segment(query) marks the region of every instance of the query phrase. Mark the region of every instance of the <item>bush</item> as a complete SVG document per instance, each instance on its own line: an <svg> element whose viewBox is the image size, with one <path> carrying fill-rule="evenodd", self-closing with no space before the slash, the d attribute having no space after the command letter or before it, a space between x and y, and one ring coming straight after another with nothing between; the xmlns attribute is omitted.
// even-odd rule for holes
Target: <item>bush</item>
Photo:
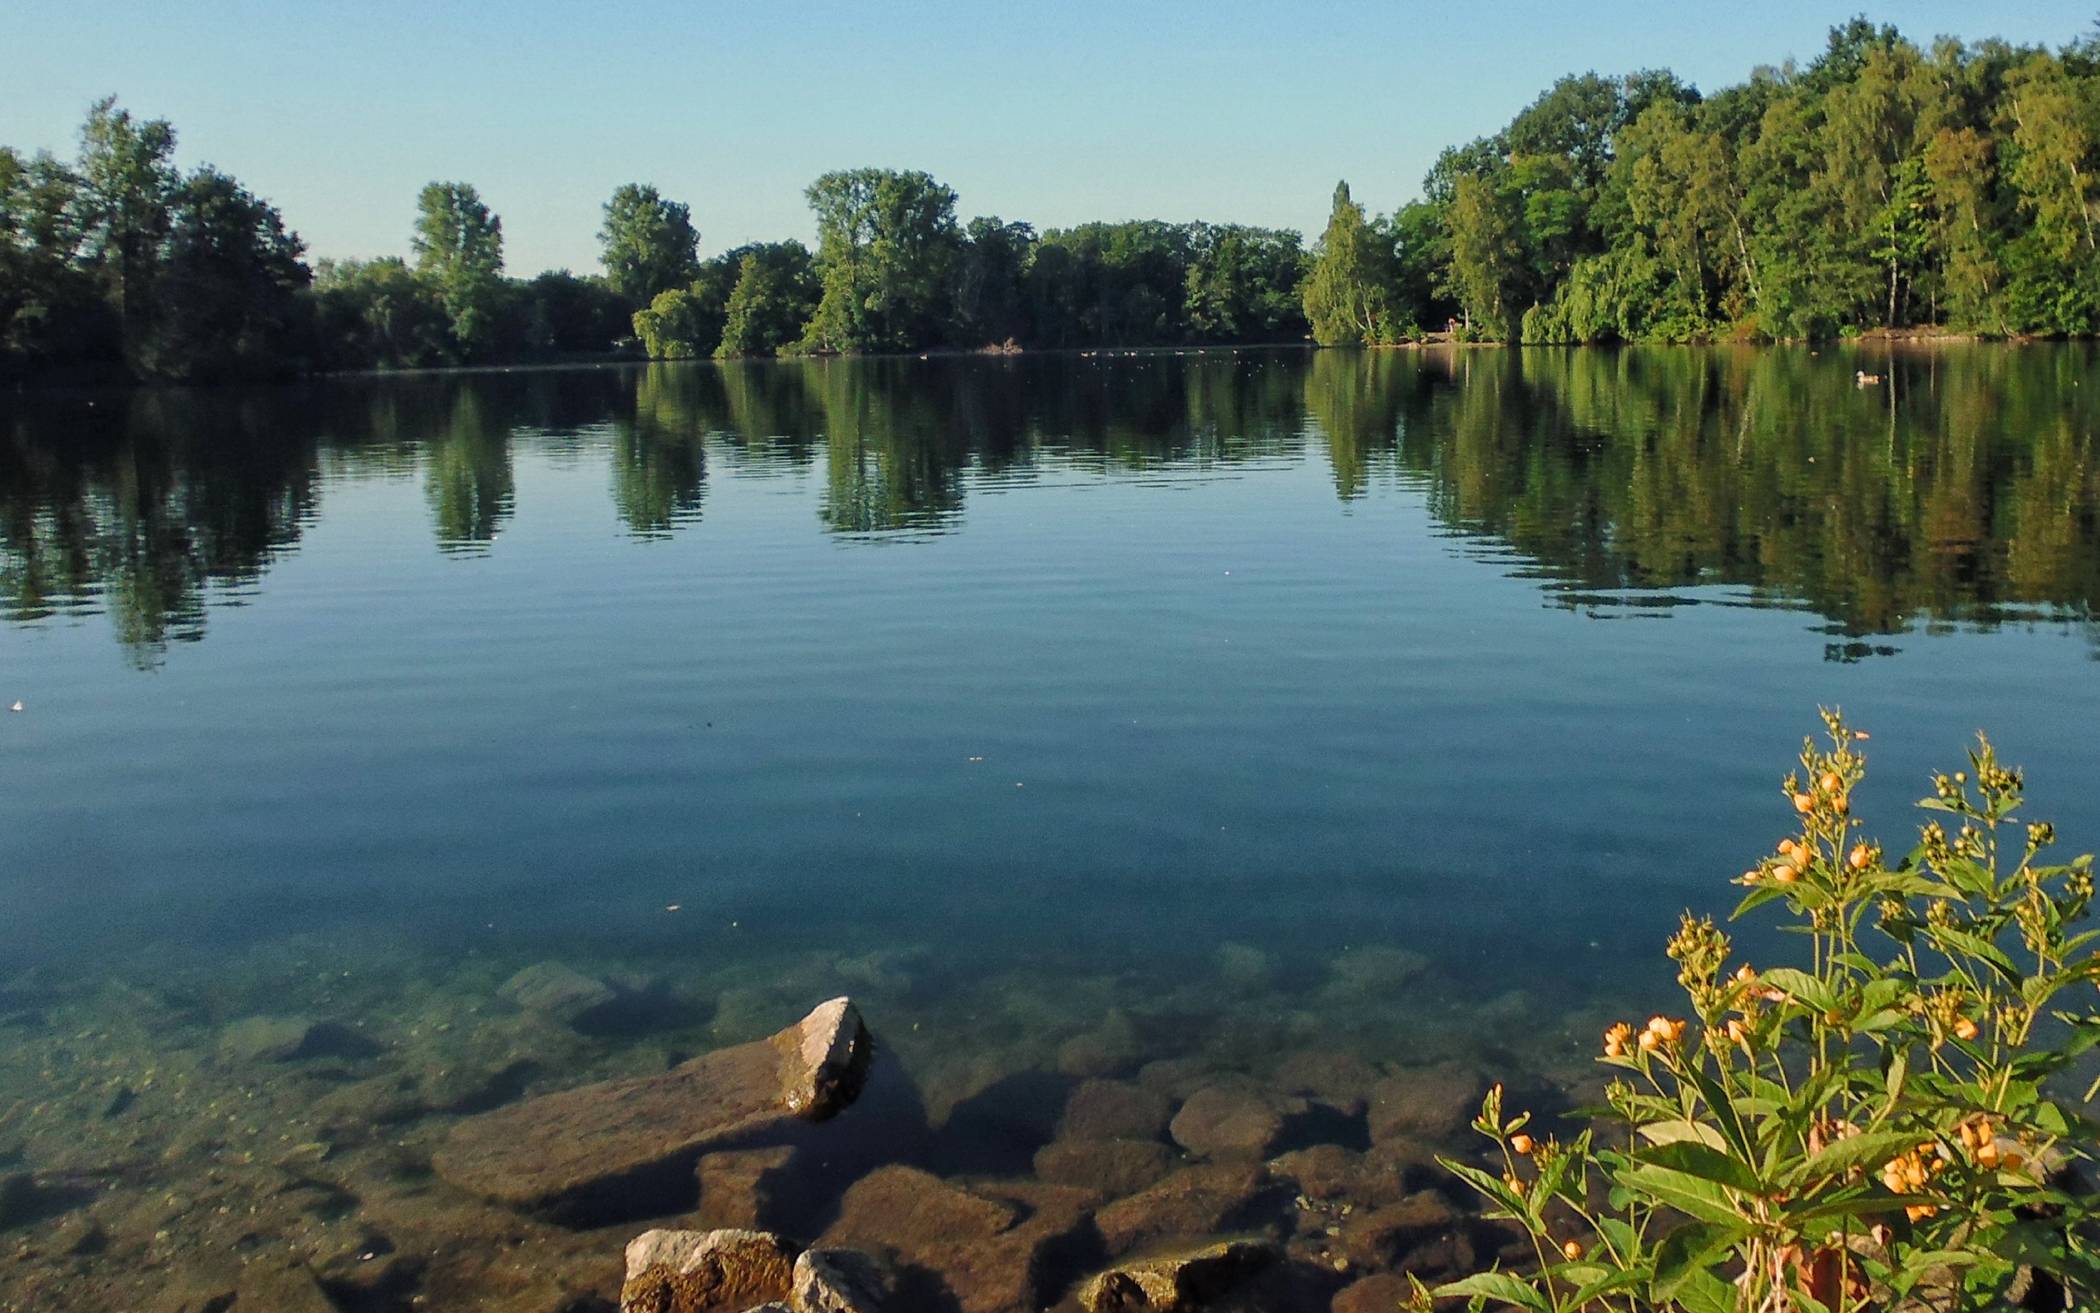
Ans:
<svg viewBox="0 0 2100 1313"><path fill-rule="evenodd" d="M1809 944L1804 967L1730 966L1731 942L1711 921L1687 916L1668 945L1691 1015L1610 1027L1601 1061L1616 1071L1597 1125L1565 1144L1527 1134L1528 1114L1506 1116L1497 1086L1475 1125L1501 1149L1503 1172L1446 1163L1535 1242L1535 1271L1480 1273L1432 1292L1546 1313L1592 1308L1825 1313L1861 1308L2074 1307L2100 1290L2093 1240L2094 1201L2076 1180L2099 1143L2067 1069L2100 1038L2100 1015L2068 1005L2064 992L2100 982L2090 931L2072 933L2093 899L2092 857L2045 866L2051 826L2019 822L2023 782L1982 739L1966 771L1938 777L1918 846L1891 865L1848 806L1866 767L1857 735L1828 712L1829 750L1807 743L1784 789L1801 829L1739 879L1749 889L1736 914L1782 903ZM1426 1309L1433 1293L1417 1284L1414 1302Z"/></svg>

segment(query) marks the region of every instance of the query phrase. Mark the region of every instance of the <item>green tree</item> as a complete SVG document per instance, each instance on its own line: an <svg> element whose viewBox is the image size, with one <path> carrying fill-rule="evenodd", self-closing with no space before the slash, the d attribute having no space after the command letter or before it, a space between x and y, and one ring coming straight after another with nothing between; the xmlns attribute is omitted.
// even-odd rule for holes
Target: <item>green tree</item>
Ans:
<svg viewBox="0 0 2100 1313"><path fill-rule="evenodd" d="M418 197L418 217L412 240L419 275L431 280L448 315L456 351L463 358L476 358L492 340L503 269L503 239L500 219L490 211L473 186L458 182L432 182L424 187Z"/></svg>
<svg viewBox="0 0 2100 1313"><path fill-rule="evenodd" d="M1345 180L1335 188L1329 221L1315 250L1302 295L1303 310L1316 342L1323 346L1376 343L1390 338L1390 300L1393 277L1393 255L1390 242L1367 219L1364 209L1354 201Z"/></svg>
<svg viewBox="0 0 2100 1313"><path fill-rule="evenodd" d="M278 211L224 174L205 167L184 181L175 198L166 262L160 276L161 319L143 355L149 371L183 378L226 378L285 369L294 365L287 353L301 292L310 282L302 240L287 229Z"/></svg>
<svg viewBox="0 0 2100 1313"><path fill-rule="evenodd" d="M1191 339L1201 342L1275 342L1301 338L1307 330L1301 286L1306 272L1306 255L1297 232L1228 225L1195 225L1195 254L1186 276L1185 315Z"/></svg>
<svg viewBox="0 0 2100 1313"><path fill-rule="evenodd" d="M817 262L823 289L819 306L808 325L800 347L814 353L912 349L943 342L950 286L961 237L954 214L955 193L924 172L865 168L824 174L805 193L816 217L819 239Z"/></svg>
<svg viewBox="0 0 2100 1313"><path fill-rule="evenodd" d="M796 341L815 307L821 290L808 251L798 242L790 241L759 247L744 255L739 263L738 278L726 302L723 327L714 354L719 357L769 355Z"/></svg>
<svg viewBox="0 0 2100 1313"><path fill-rule="evenodd" d="M646 305L661 292L688 285L699 273L697 250L699 235L691 223L689 206L663 198L654 186L630 183L617 188L604 207L604 220L601 230L602 260L610 287L635 305Z"/></svg>
<svg viewBox="0 0 2100 1313"><path fill-rule="evenodd" d="M86 261L102 278L128 344L142 342L155 317L154 286L159 271L162 245L173 222L173 201L180 182L172 162L175 134L167 120L139 121L107 96L91 107L81 133L80 178Z"/></svg>
<svg viewBox="0 0 2100 1313"><path fill-rule="evenodd" d="M1474 175L1457 179L1449 212L1452 252L1449 283L1471 322L1492 336L1509 337L1515 327L1513 293L1523 273L1523 255L1515 223L1491 181Z"/></svg>

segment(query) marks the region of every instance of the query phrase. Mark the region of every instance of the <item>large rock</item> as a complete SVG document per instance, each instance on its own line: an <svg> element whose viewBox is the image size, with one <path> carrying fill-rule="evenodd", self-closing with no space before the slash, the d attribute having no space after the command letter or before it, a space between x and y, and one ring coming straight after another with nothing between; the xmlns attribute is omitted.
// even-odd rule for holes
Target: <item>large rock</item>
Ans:
<svg viewBox="0 0 2100 1313"><path fill-rule="evenodd" d="M1184 1168L1139 1192L1097 1210L1095 1223L1109 1254L1125 1254L1142 1245L1166 1241L1204 1240L1221 1233L1268 1230L1279 1225L1289 1192L1258 1163L1221 1163Z"/></svg>
<svg viewBox="0 0 2100 1313"><path fill-rule="evenodd" d="M777 1236L749 1230L728 1229L709 1231L650 1230L635 1238L626 1248L626 1272L621 1291L620 1313L741 1313L770 1301L785 1300L791 1296L796 1255Z"/></svg>
<svg viewBox="0 0 2100 1313"><path fill-rule="evenodd" d="M322 1289L311 1271L302 1264L263 1260L243 1270L238 1283L237 1307L267 1310L271 1313L336 1313L336 1306Z"/></svg>
<svg viewBox="0 0 2100 1313"><path fill-rule="evenodd" d="M1159 1138L1167 1128L1173 1107L1167 1095L1129 1082L1095 1079L1082 1082L1069 1093L1059 1125L1060 1138L1099 1140L1105 1139L1150 1140Z"/></svg>
<svg viewBox="0 0 2100 1313"><path fill-rule="evenodd" d="M1039 1149L1034 1158L1035 1175L1047 1182L1095 1190L1110 1198L1131 1194L1163 1178L1172 1168L1176 1157L1166 1145L1153 1141L1110 1139L1061 1139Z"/></svg>
<svg viewBox="0 0 2100 1313"><path fill-rule="evenodd" d="M1449 1063L1431 1067L1405 1069L1392 1075L1371 1088L1367 1118L1372 1141L1410 1140L1436 1142L1452 1139L1464 1131L1478 1112L1488 1083L1476 1070L1463 1064Z"/></svg>
<svg viewBox="0 0 2100 1313"><path fill-rule="evenodd" d="M1099 1274L1082 1285L1077 1302L1085 1313L1194 1313L1241 1286L1273 1261L1276 1252L1269 1246L1244 1240L1207 1246L1191 1252L1162 1256L1125 1264Z"/></svg>
<svg viewBox="0 0 2100 1313"><path fill-rule="evenodd" d="M1060 1046L1057 1055L1057 1069L1065 1075L1082 1078L1114 1075L1135 1067L1142 1055L1141 1043L1134 1024L1122 1009L1111 1008L1106 1014L1101 1024L1092 1030L1073 1037Z"/></svg>
<svg viewBox="0 0 2100 1313"><path fill-rule="evenodd" d="M617 996L612 988L559 962L547 961L528 966L514 975L498 989L498 995L523 1010L552 1018L564 1024L573 1025L588 1014L613 1002Z"/></svg>
<svg viewBox="0 0 2100 1313"><path fill-rule="evenodd" d="M305 1018L252 1016L228 1024L220 1034L220 1052L228 1058L245 1062L281 1062L296 1059L327 1057L350 1059L367 1057L377 1052L380 1046L351 1028L334 1022L315 1022Z"/></svg>
<svg viewBox="0 0 2100 1313"><path fill-rule="evenodd" d="M797 1258L793 1274L793 1305L798 1313L880 1313L889 1299L892 1282L887 1269L863 1252L847 1249L811 1249Z"/></svg>
<svg viewBox="0 0 2100 1313"><path fill-rule="evenodd" d="M1057 1286L1061 1268L1083 1242L1087 1208L1099 1197L1091 1192L1047 1186L969 1189L915 1168L890 1165L856 1182L841 1199L838 1219L822 1237L820 1245L875 1251L907 1269L900 1277L897 1299L907 1307L937 1306L943 1297L925 1281L944 1288L963 1313L992 1313L1041 1307Z"/></svg>
<svg viewBox="0 0 2100 1313"><path fill-rule="evenodd" d="M1429 967L1429 959L1415 951L1387 946L1373 945L1344 950L1331 960L1328 990L1332 993L1356 996L1392 996L1424 974Z"/></svg>
<svg viewBox="0 0 2100 1313"><path fill-rule="evenodd" d="M659 1075L595 1084L533 1099L463 1120L433 1157L434 1167L448 1182L499 1203L578 1223L657 1214L690 1204L697 1160L710 1149L751 1146L802 1121L823 1121L854 1101L866 1079L874 1043L850 1001L840 997L821 1005L796 1024L766 1039L705 1054Z"/></svg>
<svg viewBox="0 0 2100 1313"><path fill-rule="evenodd" d="M1405 1277L1381 1272L1354 1282L1335 1294L1330 1306L1330 1313L1392 1313L1404 1307L1412 1292Z"/></svg>
<svg viewBox="0 0 2100 1313"><path fill-rule="evenodd" d="M1390 1206L1352 1214L1342 1222L1343 1250L1353 1262L1371 1269L1402 1268L1428 1276L1450 1270L1457 1253L1451 1242L1463 1239L1458 1233L1460 1215L1444 1197L1432 1191L1420 1191Z"/></svg>
<svg viewBox="0 0 2100 1313"><path fill-rule="evenodd" d="M797 1155L792 1146L778 1145L763 1148L723 1150L702 1155L695 1170L700 1193L695 1222L702 1229L768 1229L784 1224L776 1214L775 1191Z"/></svg>
<svg viewBox="0 0 2100 1313"><path fill-rule="evenodd" d="M1275 1069L1271 1082L1282 1093L1300 1095L1328 1104L1350 1116L1359 1115L1367 1105L1370 1093L1382 1078L1380 1071L1358 1055L1334 1050L1306 1049L1287 1055Z"/></svg>
<svg viewBox="0 0 2100 1313"><path fill-rule="evenodd" d="M1279 1140L1287 1120L1307 1110L1304 1099L1281 1096L1250 1082L1231 1082L1207 1087L1192 1094L1173 1118L1169 1128L1174 1141L1195 1156L1216 1159L1265 1157Z"/></svg>

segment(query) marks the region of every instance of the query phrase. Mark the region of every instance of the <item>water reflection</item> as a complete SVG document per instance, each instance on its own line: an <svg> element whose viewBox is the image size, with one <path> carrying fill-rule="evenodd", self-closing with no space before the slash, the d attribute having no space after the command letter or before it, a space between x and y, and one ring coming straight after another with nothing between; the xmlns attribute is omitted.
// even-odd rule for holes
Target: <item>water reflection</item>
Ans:
<svg viewBox="0 0 2100 1313"><path fill-rule="evenodd" d="M138 664L205 634L210 608L238 599L321 512L328 482L420 477L439 551L483 554L520 514L519 455L603 459L616 521L638 539L671 536L700 522L711 457L742 478L822 468L817 524L849 539L937 535L960 524L972 489L1067 470L1119 477L1195 474L1245 462L1324 460L1338 499L1354 506L1387 494L1419 497L1454 535L1540 579L1557 605L1602 616L1671 607L1699 586L1725 585L1760 603L1808 607L1829 620L1834 661L1893 651L1872 640L1924 623L1986 625L2039 618L2090 625L2100 588L2100 373L2090 346L1979 347L1898 356L1884 388L1856 388L1853 353L1763 349L1381 353L1136 353L991 359L831 361L337 380L271 390L14 396L0 421L0 604L17 624L102 612Z"/></svg>

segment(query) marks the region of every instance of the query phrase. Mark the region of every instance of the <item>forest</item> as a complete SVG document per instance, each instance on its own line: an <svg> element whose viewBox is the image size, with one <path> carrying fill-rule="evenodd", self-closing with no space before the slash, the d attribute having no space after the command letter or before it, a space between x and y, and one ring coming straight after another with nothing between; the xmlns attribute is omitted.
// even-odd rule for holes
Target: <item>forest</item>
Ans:
<svg viewBox="0 0 2100 1313"><path fill-rule="evenodd" d="M651 358L1270 343L1393 345L1428 338L1539 343L1815 340L1884 328L1999 336L2087 336L2100 329L2100 28L2059 49L1941 39L1923 47L1889 27L1852 19L1810 63L1757 68L1746 81L1706 95L1665 70L1563 77L1498 131L1440 154L1413 200L1387 215L1369 213L1342 183L1316 242L1291 231L1215 223L1105 222L1042 230L996 217L958 218L956 193L926 172L868 168L826 173L806 189L818 240L753 243L704 258L691 206L640 182L620 186L604 205L600 272L547 271L523 280L505 271L502 222L468 182L433 181L419 193L407 257L315 262L277 208L219 169L176 167L174 128L103 99L89 109L73 159L0 147L0 378L211 380L333 371L647 356Z"/></svg>

